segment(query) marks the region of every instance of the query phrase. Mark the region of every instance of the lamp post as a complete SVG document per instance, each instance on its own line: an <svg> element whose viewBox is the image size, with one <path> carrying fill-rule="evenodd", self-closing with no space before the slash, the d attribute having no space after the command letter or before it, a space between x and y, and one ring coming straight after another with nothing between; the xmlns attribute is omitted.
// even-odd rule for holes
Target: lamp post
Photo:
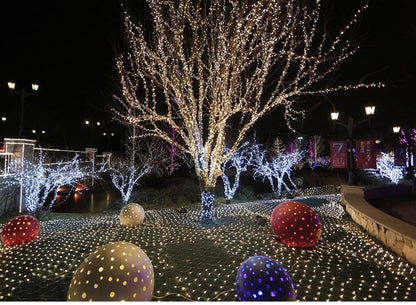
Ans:
<svg viewBox="0 0 416 305"><path fill-rule="evenodd" d="M23 87L20 91L16 91L15 86L17 85L13 82L8 82L8 87L11 91L12 94L16 94L20 96L21 102L20 127L19 125L19 136L21 139L24 135L24 106L27 95L28 96L32 95L37 92L39 88L39 84L32 83L31 86L32 91L26 92L26 91Z"/></svg>
<svg viewBox="0 0 416 305"><path fill-rule="evenodd" d="M90 139L91 143L90 144L92 148L94 144L93 143L93 129L95 124L97 127L101 125L101 122L98 121L94 123L89 121L90 120L85 120L84 124L90 127L90 134L91 138Z"/></svg>
<svg viewBox="0 0 416 305"><path fill-rule="evenodd" d="M332 119L333 123L344 127L347 131L348 135L348 179L347 185L353 185L355 182L355 168L356 166L353 153L353 137L352 139L354 129L359 125L368 121L369 122L371 117L375 112L375 106L369 105L364 107L365 112L367 116L367 118L355 122L351 115L346 123L341 122L337 119L339 118L339 113L335 110L330 114Z"/></svg>

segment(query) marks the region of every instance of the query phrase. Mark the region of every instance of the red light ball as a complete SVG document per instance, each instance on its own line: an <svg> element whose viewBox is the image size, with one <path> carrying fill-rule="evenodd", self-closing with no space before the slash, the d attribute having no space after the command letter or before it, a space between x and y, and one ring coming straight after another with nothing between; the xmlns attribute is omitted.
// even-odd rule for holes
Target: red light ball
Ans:
<svg viewBox="0 0 416 305"><path fill-rule="evenodd" d="M4 227L1 232L1 241L7 246L13 246L18 245L34 240L37 236L40 230L40 224L38 220L34 217L27 215L22 215L16 217L8 222Z"/></svg>
<svg viewBox="0 0 416 305"><path fill-rule="evenodd" d="M300 202L292 201L284 202L276 206L271 215L271 223L272 229L276 237L285 245L300 248L306 248L313 247L318 241L321 236L322 232L321 224L319 218L313 210L308 206Z"/></svg>

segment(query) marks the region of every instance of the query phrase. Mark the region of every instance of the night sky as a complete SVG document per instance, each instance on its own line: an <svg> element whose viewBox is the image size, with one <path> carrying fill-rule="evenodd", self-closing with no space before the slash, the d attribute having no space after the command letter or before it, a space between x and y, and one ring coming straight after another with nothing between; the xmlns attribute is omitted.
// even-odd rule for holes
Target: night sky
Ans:
<svg viewBox="0 0 416 305"><path fill-rule="evenodd" d="M119 0L100 1L96 0L76 1L10 1L2 6L1 14L2 32L2 45L0 95L0 116L7 116L7 122L0 122L0 138L13 137L18 135L20 108L20 98L16 95L10 95L6 81L13 80L18 88L29 90L33 81L41 86L37 95L26 98L25 111L25 133L32 137L30 130L45 130L47 134L34 136L44 146L77 149L93 144L101 150L116 149L124 136L123 128L111 119L110 103L114 103L113 95L118 94L118 79L114 58L122 47L123 33ZM413 98L413 88L416 83L416 20L414 16L416 5L415 0L371 0L370 6L355 33L356 39L361 47L360 51L343 66L338 75L340 83L359 80L365 76L368 82L383 82L389 86L383 89L360 90L355 92L329 95L329 99L341 113L341 119L346 120L350 114L357 120L364 116L363 107L370 102L377 106L376 113L371 122L372 136L389 138L393 124L415 126L415 110ZM329 116L332 106L325 99L317 97L304 104L309 110L313 102L319 102L318 106L307 112L304 120L298 127L301 134L319 133L329 137L343 137L342 131L334 131ZM289 130L277 121L282 121L282 112L277 110L263 119L257 126L263 141L278 136L290 136ZM352 12L365 1L331 1L328 10L332 13L327 19L342 23L350 18ZM92 130L83 124L85 120L100 121L103 125ZM115 137L103 137L102 132L115 132ZM364 135L370 128L362 125Z"/></svg>

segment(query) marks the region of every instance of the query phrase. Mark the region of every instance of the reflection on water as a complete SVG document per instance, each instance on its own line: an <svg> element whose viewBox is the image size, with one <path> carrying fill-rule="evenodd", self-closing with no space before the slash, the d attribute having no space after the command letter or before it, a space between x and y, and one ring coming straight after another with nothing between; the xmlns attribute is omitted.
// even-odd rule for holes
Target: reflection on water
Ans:
<svg viewBox="0 0 416 305"><path fill-rule="evenodd" d="M98 212L108 207L117 200L120 199L120 195L118 193L110 191L105 191L101 192L87 192L80 194L77 193L70 195L65 201L66 195L57 195L56 205L53 209L53 212L74 213L87 213Z"/></svg>

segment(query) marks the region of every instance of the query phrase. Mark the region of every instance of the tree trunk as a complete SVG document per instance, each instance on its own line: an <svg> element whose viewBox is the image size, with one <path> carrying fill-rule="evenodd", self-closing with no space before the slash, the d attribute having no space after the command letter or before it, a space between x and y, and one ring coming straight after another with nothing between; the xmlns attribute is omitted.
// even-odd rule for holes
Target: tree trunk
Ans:
<svg viewBox="0 0 416 305"><path fill-rule="evenodd" d="M212 221L213 216L214 200L214 187L201 187L201 220L204 221Z"/></svg>

